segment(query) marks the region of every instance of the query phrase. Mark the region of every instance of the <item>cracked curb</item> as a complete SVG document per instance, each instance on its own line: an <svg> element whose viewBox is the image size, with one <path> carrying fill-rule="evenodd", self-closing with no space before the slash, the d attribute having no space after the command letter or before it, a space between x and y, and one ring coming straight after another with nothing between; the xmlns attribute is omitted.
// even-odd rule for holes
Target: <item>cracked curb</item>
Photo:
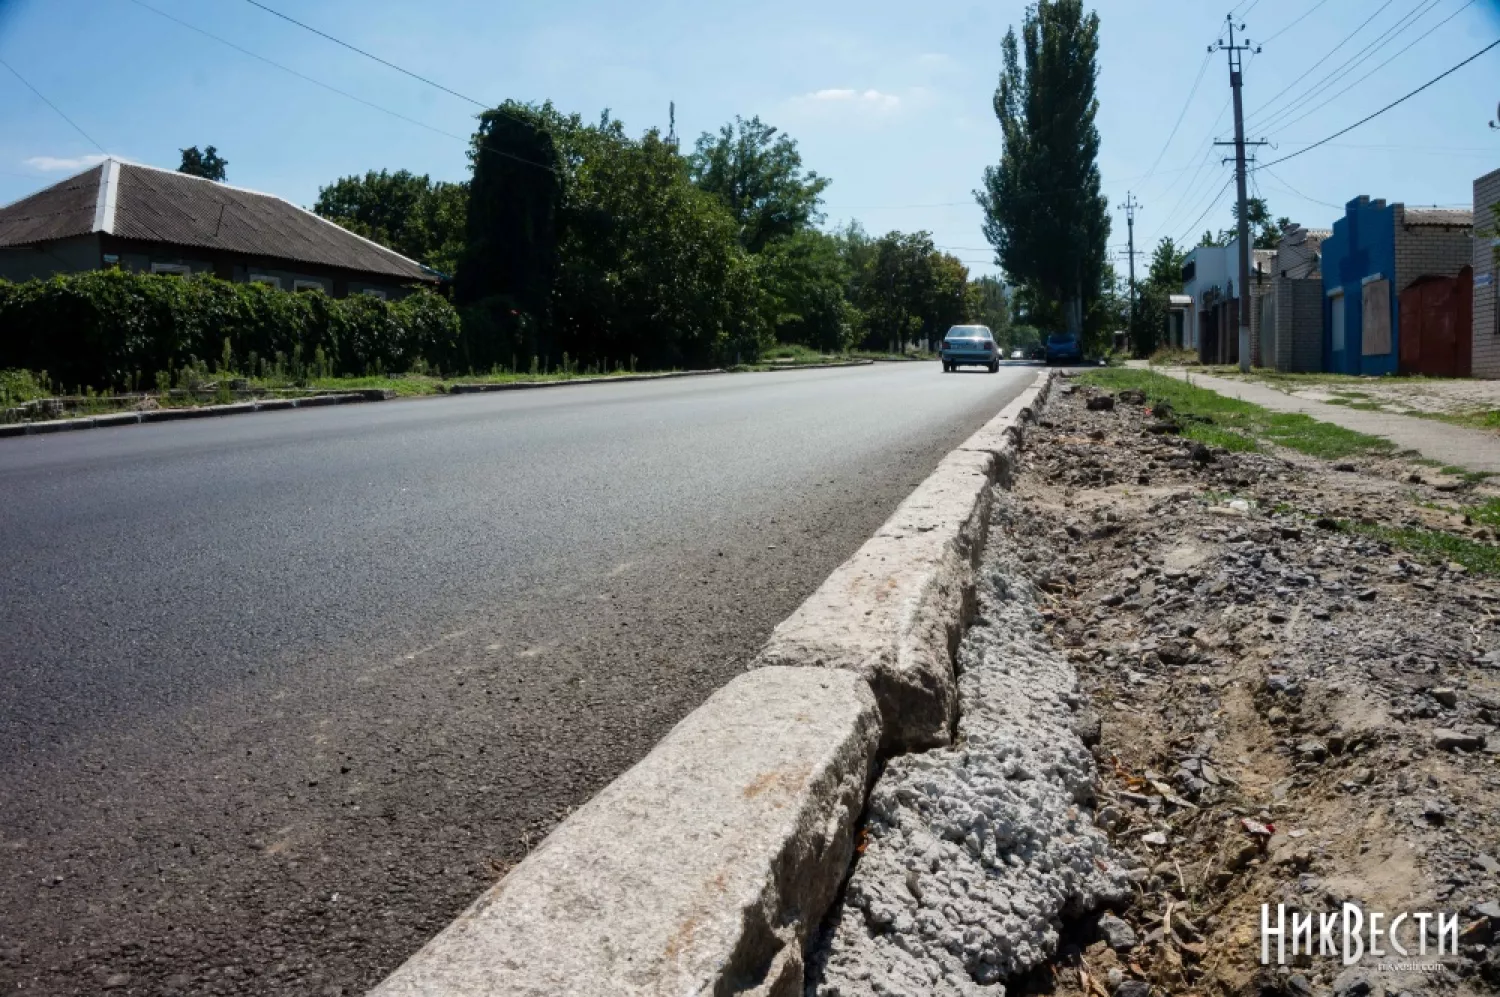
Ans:
<svg viewBox="0 0 1500 997"><path fill-rule="evenodd" d="M1045 400L1055 374L1046 372L970 439L951 452L878 531L777 629L753 665L682 721L642 760L561 823L537 849L372 991L369 997L540 997L562 993L577 995L741 994L747 997L796 997L803 992L806 953L851 868L854 830L880 756L895 750L950 742L957 718L956 653L975 606L975 578L997 482L1008 484L1023 426Z"/></svg>

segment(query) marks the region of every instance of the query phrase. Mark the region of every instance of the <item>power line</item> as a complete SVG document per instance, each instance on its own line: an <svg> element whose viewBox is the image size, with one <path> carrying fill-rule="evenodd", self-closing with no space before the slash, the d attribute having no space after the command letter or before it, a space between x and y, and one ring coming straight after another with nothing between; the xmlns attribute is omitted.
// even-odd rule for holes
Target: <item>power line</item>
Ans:
<svg viewBox="0 0 1500 997"><path fill-rule="evenodd" d="M488 110L491 105L463 94L342 40L255 0L244 0L252 6L319 36L331 42L390 68L411 78L465 101Z"/></svg>
<svg viewBox="0 0 1500 997"><path fill-rule="evenodd" d="M285 65L258 54L231 41L181 19L140 0L129 0L134 4L192 31L228 47L242 54L278 69L304 81L398 119L435 133L460 140L467 141L464 136L446 131L377 104L302 73Z"/></svg>
<svg viewBox="0 0 1500 997"><path fill-rule="evenodd" d="M1432 27L1370 71L1337 93L1292 120L1282 122L1279 127L1284 130L1289 128L1353 89L1449 22L1473 4L1475 0L1469 0L1442 21Z"/></svg>
<svg viewBox="0 0 1500 997"><path fill-rule="evenodd" d="M1339 211L1343 211L1345 206L1335 204L1317 199L1304 194L1286 181L1278 174L1267 170L1268 175L1287 191L1296 196L1313 203Z"/></svg>
<svg viewBox="0 0 1500 997"><path fill-rule="evenodd" d="M1326 3L1328 0L1317 0L1319 1L1301 15L1282 28L1275 32L1261 43L1263 46L1268 44L1300 23Z"/></svg>
<svg viewBox="0 0 1500 997"><path fill-rule="evenodd" d="M102 153L108 155L107 150L34 86L12 66L0 58L0 66L3 66L36 96L40 99L89 142Z"/></svg>
<svg viewBox="0 0 1500 997"><path fill-rule="evenodd" d="M1222 200L1224 195L1236 181L1231 176L1219 191L1207 208L1190 224L1184 228L1185 235L1177 240L1178 244L1185 244L1192 232Z"/></svg>
<svg viewBox="0 0 1500 997"><path fill-rule="evenodd" d="M1288 115L1292 114L1304 107L1391 42L1405 29L1413 25L1438 5L1442 0L1422 0L1416 7L1357 53L1322 77L1299 97L1258 124L1257 128L1263 132L1284 126Z"/></svg>
<svg viewBox="0 0 1500 997"><path fill-rule="evenodd" d="M468 143L472 138L441 129L388 108L331 85L245 48L229 40L190 23L140 0L129 0L135 5L263 63L325 90L395 118L437 134ZM486 152L540 169L555 173L555 168L485 145L479 145Z"/></svg>
<svg viewBox="0 0 1500 997"><path fill-rule="evenodd" d="M1316 62L1315 66L1320 65L1330 58L1341 48L1356 36L1388 7L1395 0L1386 0L1382 5L1339 42L1324 56ZM1264 104L1251 113L1250 118L1254 119L1264 113L1288 92L1296 87L1301 80L1301 73L1284 88Z"/></svg>
<svg viewBox="0 0 1500 997"><path fill-rule="evenodd" d="M1189 90L1187 97L1166 141L1147 174L1142 179L1148 178L1155 173L1157 167L1160 163L1175 136L1205 74L1212 57L1211 51L1206 54L1195 79Z"/></svg>
<svg viewBox="0 0 1500 997"><path fill-rule="evenodd" d="M1261 169L1280 164L1327 143L1365 124L1432 86L1500 45L1499 38L1467 58L1415 89L1368 116L1312 144L1257 168Z"/></svg>
<svg viewBox="0 0 1500 997"><path fill-rule="evenodd" d="M387 67L408 77L488 111L496 113L523 124L531 124L524 119L505 110L501 106L476 99L466 95L334 36L255 0L245 0L248 4L327 40L337 45Z"/></svg>

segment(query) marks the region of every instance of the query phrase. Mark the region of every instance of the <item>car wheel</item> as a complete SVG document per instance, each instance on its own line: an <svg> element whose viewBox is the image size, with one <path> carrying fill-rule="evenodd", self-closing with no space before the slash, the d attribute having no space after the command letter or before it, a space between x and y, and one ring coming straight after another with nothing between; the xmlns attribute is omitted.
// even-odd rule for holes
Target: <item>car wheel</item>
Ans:
<svg viewBox="0 0 1500 997"><path fill-rule="evenodd" d="M989 372L993 374L998 372L1000 368L1000 364L997 362L991 362L988 368Z"/></svg>

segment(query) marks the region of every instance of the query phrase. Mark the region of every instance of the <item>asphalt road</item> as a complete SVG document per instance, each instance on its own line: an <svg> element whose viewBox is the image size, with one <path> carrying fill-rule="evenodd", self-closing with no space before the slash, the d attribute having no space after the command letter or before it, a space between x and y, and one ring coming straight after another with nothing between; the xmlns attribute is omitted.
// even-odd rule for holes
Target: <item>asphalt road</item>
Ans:
<svg viewBox="0 0 1500 997"><path fill-rule="evenodd" d="M935 363L722 376L343 407L0 440L0 994L359 994L393 968L515 862L559 820L646 752L669 727L745 666L768 632L870 535L938 460L1031 381L1035 367L943 375Z"/></svg>

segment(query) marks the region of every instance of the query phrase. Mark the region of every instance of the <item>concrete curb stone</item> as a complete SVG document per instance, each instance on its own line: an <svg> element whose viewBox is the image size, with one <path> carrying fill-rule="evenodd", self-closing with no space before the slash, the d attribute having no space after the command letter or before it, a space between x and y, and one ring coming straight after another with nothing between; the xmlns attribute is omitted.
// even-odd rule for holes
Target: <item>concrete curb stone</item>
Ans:
<svg viewBox="0 0 1500 997"><path fill-rule="evenodd" d="M557 381L524 381L489 384L483 383L455 384L448 386L448 394L465 394L538 389L592 384L621 383L723 374L728 372L721 369L706 369L708 370L678 371L661 373L579 378Z"/></svg>
<svg viewBox="0 0 1500 997"><path fill-rule="evenodd" d="M852 830L863 804L881 731L878 710L869 689L855 674L796 668L765 668L739 675L680 723L649 755L568 818L524 861L372 992L372 997L513 995L517 997L615 997L676 994L800 995L808 940L834 899L853 856Z"/></svg>
<svg viewBox="0 0 1500 997"><path fill-rule="evenodd" d="M335 393L307 395L295 398L268 399L219 405L123 412L68 419L0 425L0 437L36 435L148 423L155 423L247 414L258 412L388 400L395 397L394 390L377 388Z"/></svg>
<svg viewBox="0 0 1500 997"><path fill-rule="evenodd" d="M871 683L885 719L884 750L922 750L950 743L958 703L953 664L958 642L974 608L974 569L985 539L993 482L1008 481L1021 424L1045 398L1053 374L1043 371L1032 386L938 465L872 538L836 570L789 618L778 625L757 659L757 664L837 668L855 671Z"/></svg>
<svg viewBox="0 0 1500 997"><path fill-rule="evenodd" d="M1022 395L942 462L878 531L777 629L748 672L733 680L675 727L651 753L568 818L525 860L370 993L370 997L512 997L698 994L802 997L808 943L836 897L853 860L853 832L880 755L950 743L958 701L953 659L975 608L975 579L993 499L991 484L1009 479L1021 426L1045 400L1053 374L1045 371Z"/></svg>

